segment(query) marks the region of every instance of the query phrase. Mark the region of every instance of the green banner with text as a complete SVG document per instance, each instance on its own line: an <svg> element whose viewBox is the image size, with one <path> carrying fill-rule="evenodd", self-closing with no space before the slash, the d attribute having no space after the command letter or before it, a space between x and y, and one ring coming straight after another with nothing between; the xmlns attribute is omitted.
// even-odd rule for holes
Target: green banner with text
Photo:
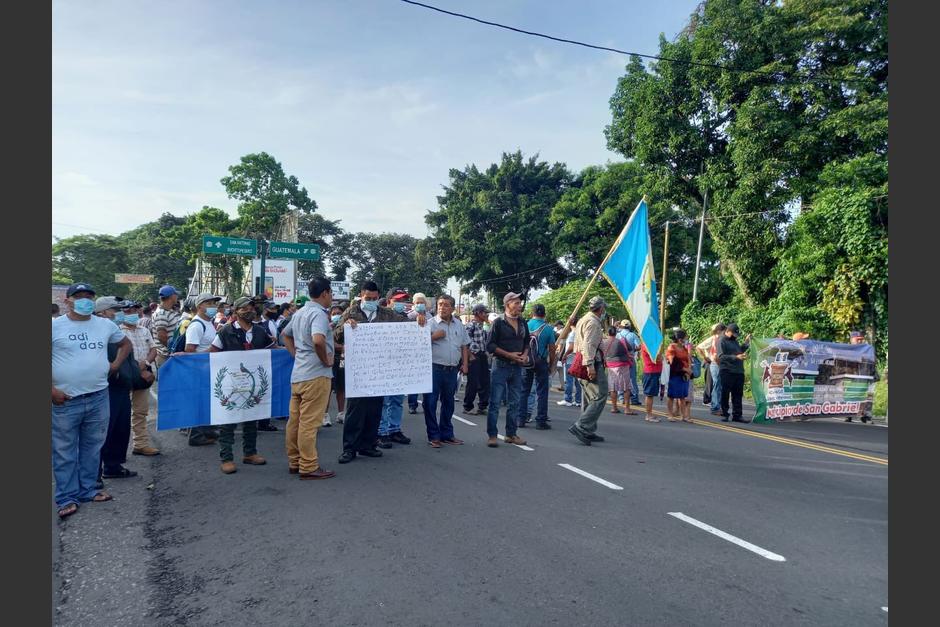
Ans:
<svg viewBox="0 0 940 627"><path fill-rule="evenodd" d="M810 340L766 339L752 339L749 351L749 362L751 389L757 409L754 422L769 422L791 420L802 420L818 417L871 415L875 382L877 375L874 348L867 344L854 345Z"/></svg>

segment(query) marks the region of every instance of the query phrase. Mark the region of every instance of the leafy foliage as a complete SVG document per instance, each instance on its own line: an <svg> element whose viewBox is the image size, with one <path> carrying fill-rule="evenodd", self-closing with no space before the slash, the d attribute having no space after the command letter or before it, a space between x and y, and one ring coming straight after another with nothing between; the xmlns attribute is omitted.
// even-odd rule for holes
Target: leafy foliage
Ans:
<svg viewBox="0 0 940 627"><path fill-rule="evenodd" d="M353 285L352 294L358 293L359 285L368 280L376 281L383 296L391 288L404 288L413 293L420 291L432 296L442 292L447 282L439 259L429 259L427 248L420 247L424 258L417 255L421 241L411 235L392 233L359 233L355 235L353 248L348 252L355 267L351 277Z"/></svg>
<svg viewBox="0 0 940 627"><path fill-rule="evenodd" d="M239 227L243 235L250 237L271 237L276 231L282 217L297 209L302 213L313 213L317 208L316 202L310 198L306 189L300 186L299 181L294 175L288 176L280 163L267 153L262 152L243 156L238 164L229 167L230 175L222 178L221 182L230 198L240 201L238 207Z"/></svg>
<svg viewBox="0 0 940 627"><path fill-rule="evenodd" d="M589 279L583 279L570 282L559 288L553 290L535 300L532 304L539 303L544 305L546 309L546 319L553 323L558 320L566 321L572 313L587 285ZM607 304L607 313L613 319L619 320L627 318L627 312L622 302L613 290L601 276L592 287L585 302L594 296L601 296ZM577 314L582 315L588 310L585 305Z"/></svg>
<svg viewBox="0 0 940 627"><path fill-rule="evenodd" d="M127 272L128 260L127 250L116 237L105 235L78 235L56 241L52 247L53 272L57 279L65 283L88 282L95 288L98 295L124 295L126 287L114 284L115 272Z"/></svg>
<svg viewBox="0 0 940 627"><path fill-rule="evenodd" d="M457 277L472 292L484 287L498 298L510 290L525 294L547 281L551 287L560 285L568 273L553 259L553 243L557 229L549 221L550 212L573 179L565 164L538 161L538 154L525 160L521 152L503 153L500 163L491 165L482 172L473 164L463 170L451 169L443 195L438 197L439 211L429 211L425 218L440 249L445 251L444 275Z"/></svg>

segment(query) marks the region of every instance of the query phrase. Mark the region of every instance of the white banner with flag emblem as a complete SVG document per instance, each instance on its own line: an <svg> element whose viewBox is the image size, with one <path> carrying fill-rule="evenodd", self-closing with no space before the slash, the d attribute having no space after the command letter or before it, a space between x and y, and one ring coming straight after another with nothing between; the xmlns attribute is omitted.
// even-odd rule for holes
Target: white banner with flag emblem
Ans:
<svg viewBox="0 0 940 627"><path fill-rule="evenodd" d="M229 424L268 418L272 417L272 377L271 350L252 350L250 351L233 351L211 352L209 356L211 391L210 408L211 424Z"/></svg>

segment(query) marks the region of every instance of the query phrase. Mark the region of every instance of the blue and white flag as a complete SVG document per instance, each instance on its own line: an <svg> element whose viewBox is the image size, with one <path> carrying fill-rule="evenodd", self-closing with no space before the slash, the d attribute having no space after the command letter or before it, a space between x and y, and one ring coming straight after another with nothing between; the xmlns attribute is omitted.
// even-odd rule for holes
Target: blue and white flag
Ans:
<svg viewBox="0 0 940 627"><path fill-rule="evenodd" d="M226 351L207 353L192 353L172 357L159 369L157 430L213 425L229 424L289 415L290 379L294 360L286 349L266 350Z"/></svg>
<svg viewBox="0 0 940 627"><path fill-rule="evenodd" d="M648 220L648 209L645 200L641 200L614 245L614 250L602 267L603 274L622 301L637 328L638 333L649 354L654 360L661 347L663 338L658 319L658 301Z"/></svg>

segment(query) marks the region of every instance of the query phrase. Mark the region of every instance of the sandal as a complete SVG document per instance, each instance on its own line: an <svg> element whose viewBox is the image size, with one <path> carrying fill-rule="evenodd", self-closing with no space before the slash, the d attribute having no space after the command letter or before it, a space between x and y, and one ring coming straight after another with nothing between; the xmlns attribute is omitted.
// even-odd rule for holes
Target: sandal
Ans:
<svg viewBox="0 0 940 627"><path fill-rule="evenodd" d="M682 421L685 422L689 423L693 423L693 420L691 419L687 419L683 418Z"/></svg>
<svg viewBox="0 0 940 627"><path fill-rule="evenodd" d="M622 412L618 409L614 408L615 409L611 409L611 413L614 414L618 414Z"/></svg>
<svg viewBox="0 0 940 627"><path fill-rule="evenodd" d="M113 497L109 494L105 492L99 492L93 497L92 502L104 502L108 501L113 500Z"/></svg>
<svg viewBox="0 0 940 627"><path fill-rule="evenodd" d="M78 511L78 503L69 503L58 510L58 518L63 519L74 514Z"/></svg>
<svg viewBox="0 0 940 627"><path fill-rule="evenodd" d="M632 411L624 411L626 412L622 412L626 415L638 415L638 412Z"/></svg>
<svg viewBox="0 0 940 627"><path fill-rule="evenodd" d="M660 419L659 418L651 417L645 417L645 421L650 422L656 423L660 422Z"/></svg>

